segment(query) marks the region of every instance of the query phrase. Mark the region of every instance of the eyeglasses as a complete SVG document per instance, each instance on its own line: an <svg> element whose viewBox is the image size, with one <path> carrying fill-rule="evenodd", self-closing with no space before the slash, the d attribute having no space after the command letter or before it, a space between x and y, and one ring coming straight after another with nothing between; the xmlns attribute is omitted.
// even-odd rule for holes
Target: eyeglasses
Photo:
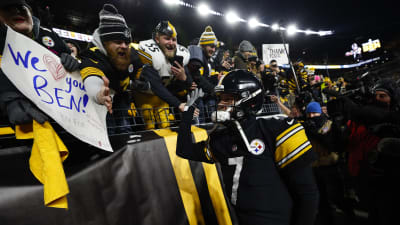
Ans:
<svg viewBox="0 0 400 225"><path fill-rule="evenodd" d="M269 66L273 67L277 67L277 64L272 64Z"/></svg>

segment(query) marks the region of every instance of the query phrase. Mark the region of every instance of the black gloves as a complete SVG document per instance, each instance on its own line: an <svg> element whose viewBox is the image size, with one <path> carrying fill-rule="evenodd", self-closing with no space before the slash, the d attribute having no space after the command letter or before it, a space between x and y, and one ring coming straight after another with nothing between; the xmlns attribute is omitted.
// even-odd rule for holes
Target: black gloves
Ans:
<svg viewBox="0 0 400 225"><path fill-rule="evenodd" d="M42 112L31 102L24 96L22 94L14 92L6 92L0 94L1 101L4 103L9 120L10 124L17 125L31 123L33 119L42 124L50 119Z"/></svg>
<svg viewBox="0 0 400 225"><path fill-rule="evenodd" d="M63 66L67 71L71 72L75 71L79 69L79 62L74 57L67 53L61 53L60 59Z"/></svg>

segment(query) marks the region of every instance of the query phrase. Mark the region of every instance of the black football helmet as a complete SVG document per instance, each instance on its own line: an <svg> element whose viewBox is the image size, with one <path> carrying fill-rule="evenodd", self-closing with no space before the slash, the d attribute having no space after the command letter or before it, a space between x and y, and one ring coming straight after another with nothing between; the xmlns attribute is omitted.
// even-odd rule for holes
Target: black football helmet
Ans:
<svg viewBox="0 0 400 225"><path fill-rule="evenodd" d="M155 38L156 34L162 34L173 37L177 38L177 33L175 27L168 21L162 21L158 23L158 24L155 28L153 34L153 39Z"/></svg>
<svg viewBox="0 0 400 225"><path fill-rule="evenodd" d="M235 100L233 107L233 111L231 115L233 119L241 119L245 118L250 115L256 115L262 108L263 103L264 99L263 94L264 93L262 85L258 78L252 73L248 71L242 70L234 70L229 73L222 78L219 83L215 88L215 92L218 97L221 93L230 94L234 96Z"/></svg>

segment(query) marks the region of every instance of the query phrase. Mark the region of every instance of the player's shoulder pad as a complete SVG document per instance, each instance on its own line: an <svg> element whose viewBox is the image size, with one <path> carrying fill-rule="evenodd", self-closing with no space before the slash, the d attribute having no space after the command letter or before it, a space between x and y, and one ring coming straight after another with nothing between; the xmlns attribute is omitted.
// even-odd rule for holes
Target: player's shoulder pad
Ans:
<svg viewBox="0 0 400 225"><path fill-rule="evenodd" d="M159 47L157 43L152 39L151 39L139 42L139 50L138 52L144 64L152 64L153 66L156 70L160 70L162 66L165 62L165 57L162 51Z"/></svg>
<svg viewBox="0 0 400 225"><path fill-rule="evenodd" d="M256 118L262 125L264 127L268 128L275 136L279 136L281 133L290 128L296 126L301 126L301 124L296 121L296 119L286 116L288 115L282 114L277 114L275 115L262 116Z"/></svg>
<svg viewBox="0 0 400 225"><path fill-rule="evenodd" d="M140 44L131 42L129 45L131 48L137 51L139 50L139 45Z"/></svg>
<svg viewBox="0 0 400 225"><path fill-rule="evenodd" d="M258 120L270 120L268 121L273 120L285 120L290 119L288 120L292 119L287 116L288 115L282 114L274 114L276 115L272 115L258 116L255 118Z"/></svg>
<svg viewBox="0 0 400 225"><path fill-rule="evenodd" d="M185 67L188 63L190 58L190 54L189 50L185 47L181 45L178 44L177 47L177 53L175 53L179 56L183 56L183 64Z"/></svg>

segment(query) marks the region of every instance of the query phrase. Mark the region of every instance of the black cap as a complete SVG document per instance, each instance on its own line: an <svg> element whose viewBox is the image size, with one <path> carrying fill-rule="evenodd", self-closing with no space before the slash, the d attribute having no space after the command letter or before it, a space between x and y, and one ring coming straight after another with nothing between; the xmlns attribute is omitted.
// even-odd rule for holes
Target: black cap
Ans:
<svg viewBox="0 0 400 225"><path fill-rule="evenodd" d="M391 98L393 98L395 93L394 81L392 79L388 78L384 78L384 79L379 80L374 87L374 92L378 91L382 91L387 93Z"/></svg>

